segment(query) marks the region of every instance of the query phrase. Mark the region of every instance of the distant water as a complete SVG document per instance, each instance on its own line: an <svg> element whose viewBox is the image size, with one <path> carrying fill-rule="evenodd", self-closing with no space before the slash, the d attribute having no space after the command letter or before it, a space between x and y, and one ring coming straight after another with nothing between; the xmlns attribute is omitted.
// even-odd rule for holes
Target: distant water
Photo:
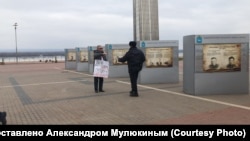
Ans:
<svg viewBox="0 0 250 141"><path fill-rule="evenodd" d="M179 57L183 58L181 57L183 57L183 52L179 52Z"/></svg>
<svg viewBox="0 0 250 141"><path fill-rule="evenodd" d="M65 56L40 56L36 57L38 56L30 57L31 56L27 57L18 57L18 62L51 62L56 60L59 61L65 61ZM0 57L1 61L0 59L0 62L10 63L15 62L17 61L16 57Z"/></svg>

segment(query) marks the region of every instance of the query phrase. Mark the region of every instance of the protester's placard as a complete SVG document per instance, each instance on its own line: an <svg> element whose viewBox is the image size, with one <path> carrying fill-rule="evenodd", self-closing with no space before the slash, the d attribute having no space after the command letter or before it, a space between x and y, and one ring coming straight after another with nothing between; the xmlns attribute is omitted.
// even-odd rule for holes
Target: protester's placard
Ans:
<svg viewBox="0 0 250 141"><path fill-rule="evenodd" d="M100 60L95 60L94 67L94 71L93 76L95 77L99 77L108 78L109 72L109 63L108 61Z"/></svg>
<svg viewBox="0 0 250 141"><path fill-rule="evenodd" d="M240 71L241 69L241 45L239 44L205 44L207 45L203 45L203 71L206 72L221 72L236 71Z"/></svg>

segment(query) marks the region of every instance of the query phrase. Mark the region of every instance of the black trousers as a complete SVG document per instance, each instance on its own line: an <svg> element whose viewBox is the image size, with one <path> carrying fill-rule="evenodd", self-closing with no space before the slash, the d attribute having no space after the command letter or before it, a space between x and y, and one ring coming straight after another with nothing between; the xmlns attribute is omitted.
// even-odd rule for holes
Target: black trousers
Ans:
<svg viewBox="0 0 250 141"><path fill-rule="evenodd" d="M137 86L137 82L139 71L137 72L129 73L131 85L131 91L136 92L134 93L138 93Z"/></svg>
<svg viewBox="0 0 250 141"><path fill-rule="evenodd" d="M4 115L3 112L0 112L0 119L1 121Z"/></svg>
<svg viewBox="0 0 250 141"><path fill-rule="evenodd" d="M103 77L94 77L94 87L95 91L98 91L103 90Z"/></svg>

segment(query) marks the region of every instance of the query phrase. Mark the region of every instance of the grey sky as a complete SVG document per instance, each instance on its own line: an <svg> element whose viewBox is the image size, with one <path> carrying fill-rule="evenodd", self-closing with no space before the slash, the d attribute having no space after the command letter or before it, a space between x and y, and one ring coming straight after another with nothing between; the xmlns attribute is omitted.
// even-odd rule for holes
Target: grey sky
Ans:
<svg viewBox="0 0 250 141"><path fill-rule="evenodd" d="M85 47L100 44L104 45L108 43L117 43L121 44L126 43L133 39L133 15L132 0L0 0L0 15L1 19L0 26L0 51L8 50L15 51L15 36L14 23L18 22L17 31L17 40L18 50L22 50L51 49L51 50L58 49L63 50L66 48ZM182 49L182 40L183 36L197 34L229 34L250 33L250 0L211 0L207 1L199 0L158 0L159 6L159 20L160 40L179 40L180 44L180 49Z"/></svg>

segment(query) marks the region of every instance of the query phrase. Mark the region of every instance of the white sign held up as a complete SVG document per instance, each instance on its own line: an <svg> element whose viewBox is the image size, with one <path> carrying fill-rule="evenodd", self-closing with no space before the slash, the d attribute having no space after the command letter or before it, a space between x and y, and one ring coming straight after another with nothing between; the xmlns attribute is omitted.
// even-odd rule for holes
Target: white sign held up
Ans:
<svg viewBox="0 0 250 141"><path fill-rule="evenodd" d="M95 60L94 67L94 71L93 76L95 77L99 77L108 78L109 72L109 62L104 60Z"/></svg>

